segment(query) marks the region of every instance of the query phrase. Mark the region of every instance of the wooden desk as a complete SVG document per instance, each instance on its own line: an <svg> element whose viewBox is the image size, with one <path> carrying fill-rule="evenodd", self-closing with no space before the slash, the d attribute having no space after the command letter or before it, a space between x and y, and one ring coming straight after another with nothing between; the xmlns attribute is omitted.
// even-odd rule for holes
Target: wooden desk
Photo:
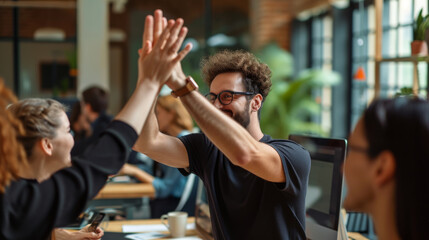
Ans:
<svg viewBox="0 0 429 240"><path fill-rule="evenodd" d="M348 232L348 236L350 240L369 240L369 239L365 237L358 233L350 232Z"/></svg>
<svg viewBox="0 0 429 240"><path fill-rule="evenodd" d="M154 197L155 195L155 190L152 185L153 184L147 183L108 183L101 189L99 193L94 199L126 199L133 198Z"/></svg>
<svg viewBox="0 0 429 240"><path fill-rule="evenodd" d="M112 232L122 232L122 226L125 225L132 225L161 224L161 221L158 219L147 219L145 220L133 220L113 221L109 221L107 227L103 230L107 231ZM358 233L348 232L349 240L370 240ZM196 230L187 230L186 235L187 236L195 236L195 235L199 236ZM188 217L188 223L191 223L195 221L195 217ZM167 229L166 231L162 233L168 233Z"/></svg>
<svg viewBox="0 0 429 240"><path fill-rule="evenodd" d="M158 224L162 224L160 220L161 219L148 219L144 220L133 220L113 221L109 221L107 225L104 229L104 231L113 232L122 232L122 226L125 225L141 225ZM187 230L186 232L186 236L198 236L198 235L195 229L191 229L193 230ZM188 223L192 223L196 221L194 217L188 217ZM168 234L168 232L167 227L166 229L163 233ZM170 238L165 238L168 239Z"/></svg>

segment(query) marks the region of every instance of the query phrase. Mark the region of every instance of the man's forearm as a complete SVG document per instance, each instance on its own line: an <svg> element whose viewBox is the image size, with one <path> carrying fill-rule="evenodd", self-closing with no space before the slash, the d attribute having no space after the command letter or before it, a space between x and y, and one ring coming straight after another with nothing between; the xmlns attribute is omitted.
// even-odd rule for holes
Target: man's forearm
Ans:
<svg viewBox="0 0 429 240"><path fill-rule="evenodd" d="M247 130L217 109L203 97L200 93L194 91L185 96L181 97L181 99L188 111L209 139L236 165L241 165L250 159L250 155L255 148L256 150L255 139L249 134Z"/></svg>
<svg viewBox="0 0 429 240"><path fill-rule="evenodd" d="M228 116L217 109L203 97L200 93L194 91L180 98L199 126L205 134L233 164L239 166L256 175L268 181L277 182L285 182L285 175L283 171L282 162L277 152L267 144L261 143L244 128Z"/></svg>

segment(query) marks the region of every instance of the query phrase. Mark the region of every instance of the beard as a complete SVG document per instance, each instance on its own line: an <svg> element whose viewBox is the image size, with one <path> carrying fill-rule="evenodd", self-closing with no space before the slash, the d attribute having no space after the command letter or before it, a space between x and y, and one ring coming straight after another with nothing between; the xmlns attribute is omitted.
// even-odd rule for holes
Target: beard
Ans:
<svg viewBox="0 0 429 240"><path fill-rule="evenodd" d="M236 121L245 128L247 128L250 122L249 104L249 102L248 101L244 110L233 115L233 119Z"/></svg>

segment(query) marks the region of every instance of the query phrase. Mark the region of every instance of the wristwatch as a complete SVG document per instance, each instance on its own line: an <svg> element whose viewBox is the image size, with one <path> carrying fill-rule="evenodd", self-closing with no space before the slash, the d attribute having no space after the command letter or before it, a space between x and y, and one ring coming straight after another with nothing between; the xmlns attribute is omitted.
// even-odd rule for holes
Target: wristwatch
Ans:
<svg viewBox="0 0 429 240"><path fill-rule="evenodd" d="M181 97L186 95L193 91L198 89L198 86L194 79L190 76L189 76L184 80L186 81L186 85L176 90L171 92L171 95L177 98L177 97Z"/></svg>

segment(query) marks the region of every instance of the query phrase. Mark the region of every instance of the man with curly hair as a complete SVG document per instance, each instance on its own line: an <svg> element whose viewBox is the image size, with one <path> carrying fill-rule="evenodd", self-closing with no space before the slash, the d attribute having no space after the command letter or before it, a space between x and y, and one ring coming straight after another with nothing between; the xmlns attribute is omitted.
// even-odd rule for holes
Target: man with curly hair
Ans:
<svg viewBox="0 0 429 240"><path fill-rule="evenodd" d="M271 72L266 64L262 63L251 54L243 51L223 51L205 60L202 65L204 77L210 87L210 92L205 97L198 92L196 84L190 77L186 77L178 64L166 84L173 90L172 94L180 99L204 133L192 134L177 138L160 133L154 113L150 115L134 148L144 153L156 161L178 168L185 176L192 172L201 178L207 191L214 238L222 239L305 239L305 211L304 207L308 176L310 169L310 155L299 145L290 141L273 139L261 131L259 120L259 112L271 86L270 76ZM145 31L142 41L155 41L158 33L163 26L162 12L156 10L154 22L146 20Z"/></svg>

